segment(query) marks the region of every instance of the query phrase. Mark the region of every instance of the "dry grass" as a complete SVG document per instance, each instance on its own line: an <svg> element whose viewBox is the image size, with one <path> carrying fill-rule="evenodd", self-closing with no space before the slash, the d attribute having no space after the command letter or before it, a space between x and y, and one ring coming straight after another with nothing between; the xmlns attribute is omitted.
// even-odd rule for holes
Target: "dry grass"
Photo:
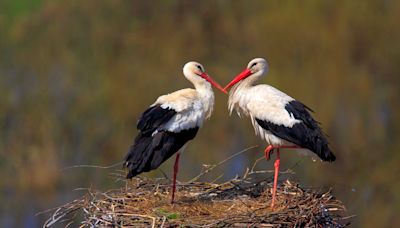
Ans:
<svg viewBox="0 0 400 228"><path fill-rule="evenodd" d="M58 208L52 210L52 215L43 226L48 227L56 224L71 225L73 221L77 222L75 216L83 217L80 222L81 227L232 227L343 227L347 225L343 216L345 209L343 204L332 196L331 191L320 192L322 191L301 188L295 183L288 181L280 183L277 194L277 205L273 212L270 208L271 191L272 183L268 181L256 178L257 175L248 174L242 179L237 178L221 184L199 182L179 183L177 191L176 204L170 205L170 181L166 179L157 179L135 178L131 181L126 181L126 186L122 188L104 192L96 191L92 189L83 197Z"/></svg>

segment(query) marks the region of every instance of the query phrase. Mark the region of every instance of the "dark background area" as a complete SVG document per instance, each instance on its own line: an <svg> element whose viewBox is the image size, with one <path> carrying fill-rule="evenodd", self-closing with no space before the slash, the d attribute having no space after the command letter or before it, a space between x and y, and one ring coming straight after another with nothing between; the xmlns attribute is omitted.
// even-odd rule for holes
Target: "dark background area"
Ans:
<svg viewBox="0 0 400 228"><path fill-rule="evenodd" d="M185 62L195 60L203 64L210 75L224 86L255 57L266 57L270 65L270 72L262 82L276 87L303 102L315 110L315 115L329 136L332 147L338 158L333 164L320 163L292 152L282 153L282 169L293 168L296 174L289 177L308 187L332 187L335 195L345 202L349 214L358 215L353 220L353 227L387 227L399 224L400 194L400 142L399 138L400 122L399 94L400 76L400 1L389 0L383 1L364 0L354 1L229 1L225 0L205 1L87 1L0 0L0 227L40 227L47 216L34 216L37 212L63 204L84 193L73 189L92 187L98 189L117 188L121 186L110 174L114 169L83 168L63 169L75 165L93 165L106 166L121 162L136 133L136 119L160 95L191 86L182 75L182 67ZM249 120L228 115L225 95L217 91L214 115L204 125L195 140L190 143L182 157L179 180L187 180L199 173L203 164L214 164L241 150L254 145L261 145L225 164L206 178L210 180L224 173L222 180L242 174L262 153L265 143L255 136ZM160 168L169 175L172 170L172 161L168 161ZM259 168L272 169L272 162L261 162ZM145 176L162 176L161 171L153 171Z"/></svg>

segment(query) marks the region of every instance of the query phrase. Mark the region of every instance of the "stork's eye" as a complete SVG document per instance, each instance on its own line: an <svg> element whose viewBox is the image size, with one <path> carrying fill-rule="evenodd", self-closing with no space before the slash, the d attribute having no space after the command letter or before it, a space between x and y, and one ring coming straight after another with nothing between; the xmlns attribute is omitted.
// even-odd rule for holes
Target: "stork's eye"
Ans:
<svg viewBox="0 0 400 228"><path fill-rule="evenodd" d="M257 65L257 62L256 62L252 64L251 67L251 68Z"/></svg>
<svg viewBox="0 0 400 228"><path fill-rule="evenodd" d="M203 71L201 66L199 65L197 65L197 68L201 71Z"/></svg>

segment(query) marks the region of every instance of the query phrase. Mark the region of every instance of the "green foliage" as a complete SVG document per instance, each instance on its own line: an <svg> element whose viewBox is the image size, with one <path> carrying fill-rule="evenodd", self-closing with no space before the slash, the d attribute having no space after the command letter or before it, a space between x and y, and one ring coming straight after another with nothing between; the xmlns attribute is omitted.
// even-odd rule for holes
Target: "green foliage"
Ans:
<svg viewBox="0 0 400 228"><path fill-rule="evenodd" d="M190 85L182 76L181 68L186 61L195 60L202 62L209 74L222 84L226 83L254 57L266 57L270 63L270 73L263 82L277 87L312 107L316 111L315 116L329 135L332 146L339 160L332 164L319 164L303 158L295 171L305 184L333 186L339 195L349 206L349 210L357 215L356 224L362 227L388 226L399 220L395 213L400 209L400 185L396 179L399 172L400 148L400 110L398 106L400 78L400 31L397 26L400 19L400 3L396 1L292 1L208 1L206 5L195 1L160 1L156 3L147 1L46 1L0 1L0 173L4 176L0 186L7 193L0 197L11 207L16 222L30 214L8 195L33 202L35 210L57 204L76 187L87 187L93 184L106 187L115 185L106 172L95 169L78 169L59 171L65 167L78 164L108 165L121 161L136 133L135 124L139 115L158 96ZM264 145L254 134L249 121L227 116L226 96L217 92L215 112L195 139L187 148L183 158L180 178L189 178L199 171L202 163L207 164L222 160L233 153L255 144ZM247 157L225 167L226 178L244 169L238 163L248 166L261 155L262 147L249 153ZM288 153L284 158L283 165L289 167L300 159L297 155ZM168 173L172 163L167 162L162 169ZM157 171L148 175L160 175Z"/></svg>
<svg viewBox="0 0 400 228"><path fill-rule="evenodd" d="M178 219L180 216L180 214L176 212L170 212L163 209L158 209L157 212L159 214L166 217L166 218L171 220L174 219Z"/></svg>

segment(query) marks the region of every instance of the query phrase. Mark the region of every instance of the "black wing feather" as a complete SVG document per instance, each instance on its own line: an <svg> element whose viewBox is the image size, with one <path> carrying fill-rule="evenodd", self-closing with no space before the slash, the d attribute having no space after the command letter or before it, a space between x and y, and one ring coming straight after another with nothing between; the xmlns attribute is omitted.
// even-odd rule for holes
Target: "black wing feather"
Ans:
<svg viewBox="0 0 400 228"><path fill-rule="evenodd" d="M130 150L125 159L125 165L129 171L126 178L131 178L143 172L147 172L157 168L165 161L178 151L187 142L195 137L199 128L198 127L186 130L176 133L175 132L161 131L157 133L153 136L146 135L139 133L135 139L134 143L131 147Z"/></svg>
<svg viewBox="0 0 400 228"><path fill-rule="evenodd" d="M143 172L147 172L157 168L166 160L171 157L174 153L178 152L185 143L194 138L199 128L198 127L177 132L170 132L163 130L163 126L178 112L172 109L164 109L158 104L147 109L141 116L138 121L137 126L139 132L130 148L130 149L125 158L125 165L129 171L126 178L131 178Z"/></svg>
<svg viewBox="0 0 400 228"><path fill-rule="evenodd" d="M156 105L149 108L144 112L142 114L139 119L137 123L137 128L144 134L152 134L152 133L163 125L167 123L177 112L175 110L166 108L166 109L162 108L161 105Z"/></svg>
<svg viewBox="0 0 400 228"><path fill-rule="evenodd" d="M303 121L295 124L291 127L287 127L283 125L278 125L268 121L259 119L256 118L257 123L264 129L269 131L278 137L293 143L301 147L306 148L317 154L322 160L333 162L336 158L330 149L328 141L326 137L319 126L319 123L313 119L309 111L313 111L312 110L300 102L295 100L294 100L286 104L285 108L288 112L290 114L297 119Z"/></svg>

